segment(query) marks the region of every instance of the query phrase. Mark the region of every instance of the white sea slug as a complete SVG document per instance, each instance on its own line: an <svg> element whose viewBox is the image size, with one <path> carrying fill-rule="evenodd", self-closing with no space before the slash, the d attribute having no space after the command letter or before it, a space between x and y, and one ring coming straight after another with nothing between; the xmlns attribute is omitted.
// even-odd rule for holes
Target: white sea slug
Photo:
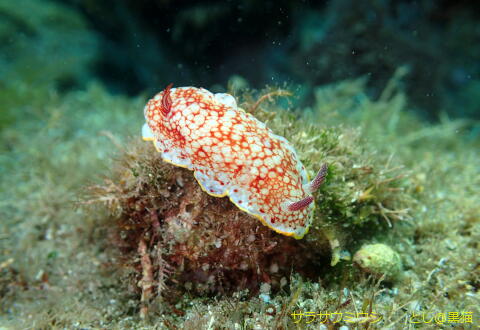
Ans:
<svg viewBox="0 0 480 330"><path fill-rule="evenodd" d="M261 122L238 107L232 95L220 93L214 94L202 88L186 87L174 88L170 85L148 102L144 109L146 123L142 130L144 140L152 141L164 161L193 170L196 179L204 191L213 196L220 197L228 196L237 207L261 220L266 225L278 233L300 239L307 233L312 220L314 206L312 193L316 191L324 180L327 173L327 165L323 165L314 180L309 182L305 168L299 159L292 145L283 137L276 135Z"/></svg>

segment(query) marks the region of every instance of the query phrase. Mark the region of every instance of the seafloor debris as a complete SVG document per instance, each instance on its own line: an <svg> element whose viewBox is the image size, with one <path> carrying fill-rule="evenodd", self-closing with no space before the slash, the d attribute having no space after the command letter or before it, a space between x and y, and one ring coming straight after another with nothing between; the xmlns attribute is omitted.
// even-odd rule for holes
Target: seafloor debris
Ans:
<svg viewBox="0 0 480 330"><path fill-rule="evenodd" d="M354 254L353 261L365 272L371 274L378 278L385 276L385 280L392 280L396 278L400 275L402 268L402 263L399 254L387 245L379 243L375 244L369 244L365 245L358 251Z"/></svg>

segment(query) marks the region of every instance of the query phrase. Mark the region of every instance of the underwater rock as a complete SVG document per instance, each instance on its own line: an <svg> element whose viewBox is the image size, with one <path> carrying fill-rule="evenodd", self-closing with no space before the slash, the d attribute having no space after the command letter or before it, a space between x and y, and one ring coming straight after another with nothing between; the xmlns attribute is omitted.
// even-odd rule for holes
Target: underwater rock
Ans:
<svg viewBox="0 0 480 330"><path fill-rule="evenodd" d="M292 267L304 273L312 267L311 260L318 259L319 253L329 254L327 244L324 250L309 251L300 241L276 233L246 213L237 208L228 198L218 198L206 194L198 184L191 171L163 162L158 154L153 152L150 144L134 144L129 147L135 158L130 158L123 168L123 174L116 188L110 187L112 194L121 194L119 201L122 212L115 220L116 226L111 227L114 244L120 249L122 255L118 258L131 269L134 282L154 279L156 291L163 296L178 297L183 290L202 295L225 293L247 289L256 293L262 283L267 283L275 289L279 288L282 277L289 277ZM152 276L145 276L144 264L153 266ZM140 253L140 258L132 258L132 254Z"/></svg>
<svg viewBox="0 0 480 330"><path fill-rule="evenodd" d="M398 277L402 269L401 259L398 253L387 245L379 243L377 244L368 244L363 246L360 250L356 252L353 258L353 262L359 266L361 270L374 276L380 279L384 274L386 280L393 280Z"/></svg>
<svg viewBox="0 0 480 330"><path fill-rule="evenodd" d="M339 126L326 128L307 117L300 117L271 103L271 97L287 95L279 90L269 90L258 98L246 93L237 101L246 109L254 109L254 115L275 133L284 136L293 144L310 177L314 177L321 161L331 164L332 173L313 196L316 204L309 234L300 240L278 234L238 207L227 198L214 197L204 192L191 171L165 162L151 144L138 141L122 145L123 152L104 185L93 187L91 199L106 203L111 213L105 224L110 233L112 249L121 252L116 254L118 263L124 266L127 286L141 297L141 313L157 296L172 302L187 293L200 296L223 295L245 290L255 295L264 283L268 284L273 294L286 284L293 271L305 278L317 279L335 264L345 262L338 253L358 241L360 237L373 237L390 229L389 223L404 219L406 206L409 200L404 189L405 181L392 160L386 161L384 155L376 153L360 140L356 130Z"/></svg>

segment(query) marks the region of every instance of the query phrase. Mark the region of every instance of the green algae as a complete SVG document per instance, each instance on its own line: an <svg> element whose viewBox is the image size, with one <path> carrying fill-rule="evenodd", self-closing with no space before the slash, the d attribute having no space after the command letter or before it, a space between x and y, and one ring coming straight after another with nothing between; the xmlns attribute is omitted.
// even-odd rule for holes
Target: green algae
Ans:
<svg viewBox="0 0 480 330"><path fill-rule="evenodd" d="M328 240L330 247L325 253L348 251L352 254L364 243L375 241L390 245L400 254L404 264L404 279L389 286L381 286L359 272L350 261L343 259L332 268L329 258L308 261L318 265L318 277L307 279L293 272L281 290L253 296L246 291L213 298L185 294L175 305L175 312L159 300L149 320L141 321L138 315L139 297L121 281L127 275L113 260L119 253L111 244L108 227L113 221L102 206L87 210L76 203L87 185L100 184L103 176L108 176L120 149L132 150L127 138L139 135L145 98L132 99L110 95L101 85L93 84L80 91L61 94L54 91L31 100L41 114L6 127L2 132L1 181L0 273L1 325L9 328L80 327L132 327L143 328L180 326L187 329L202 327L253 328L294 327L292 312L340 311L345 313L372 310L382 316L382 321L372 327L401 326L413 311L450 312L472 311L478 318L480 272L478 257L480 234L479 193L478 145L466 141L459 132L469 123L447 120L437 125L425 125L407 112L408 102L394 78L392 85L379 100L372 100L366 95L361 81L355 80L318 88L317 100L309 109L286 112L276 108L275 103L262 104L256 115L277 133L288 137L296 147L309 171L314 172L323 161L333 164L326 183L318 195L314 227L304 240ZM305 328L318 327L319 323L301 324ZM22 105L13 104L12 109L21 109ZM141 168L133 173L142 176ZM113 201L105 196L106 204Z"/></svg>

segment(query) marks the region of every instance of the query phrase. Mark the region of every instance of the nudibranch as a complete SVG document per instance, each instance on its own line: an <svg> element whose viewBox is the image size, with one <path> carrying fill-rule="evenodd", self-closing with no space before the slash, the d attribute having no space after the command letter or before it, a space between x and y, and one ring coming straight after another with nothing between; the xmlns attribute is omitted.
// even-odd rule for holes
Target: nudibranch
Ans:
<svg viewBox="0 0 480 330"><path fill-rule="evenodd" d="M146 121L142 129L143 140L152 141L164 161L193 170L195 178L206 193L216 197L228 196L237 207L261 220L264 224L279 233L299 239L307 233L312 221L314 205L314 199L312 195L324 181L327 171L327 166L323 164L314 180L309 182L306 170L291 144L283 137L276 135L264 124L238 106L233 96L222 93L214 94L203 88L185 87L172 88L172 84L148 101L144 109Z"/></svg>

